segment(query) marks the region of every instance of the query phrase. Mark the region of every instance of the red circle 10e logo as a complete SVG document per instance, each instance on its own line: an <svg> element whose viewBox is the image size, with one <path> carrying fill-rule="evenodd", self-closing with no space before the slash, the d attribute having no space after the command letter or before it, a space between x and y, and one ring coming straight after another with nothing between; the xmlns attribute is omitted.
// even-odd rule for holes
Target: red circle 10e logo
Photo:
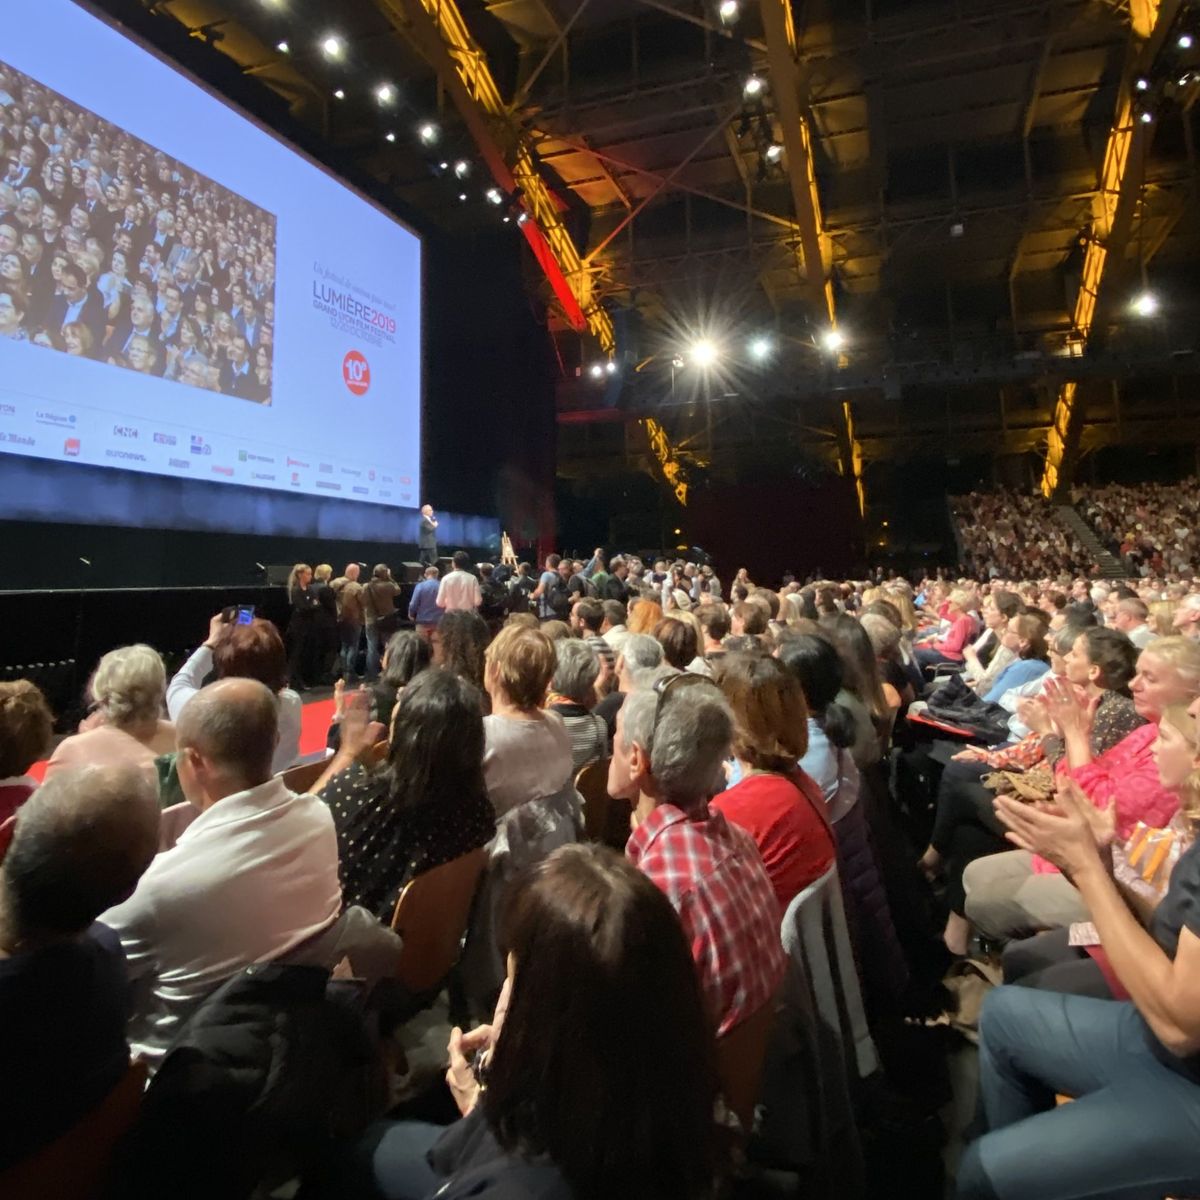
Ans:
<svg viewBox="0 0 1200 1200"><path fill-rule="evenodd" d="M346 354L343 363L343 379L348 389L354 394L359 396L363 395L368 391L370 384L370 370L368 362L361 352L352 350Z"/></svg>

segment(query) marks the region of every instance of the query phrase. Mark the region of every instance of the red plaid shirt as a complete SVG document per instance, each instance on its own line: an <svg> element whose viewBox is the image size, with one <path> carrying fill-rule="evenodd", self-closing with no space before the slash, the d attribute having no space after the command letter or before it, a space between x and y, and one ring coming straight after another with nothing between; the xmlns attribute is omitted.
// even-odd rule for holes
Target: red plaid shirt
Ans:
<svg viewBox="0 0 1200 1200"><path fill-rule="evenodd" d="M627 856L663 891L678 912L698 970L705 998L720 1036L732 1029L770 1000L784 975L785 965L777 900L752 837L707 806L690 815L670 804L660 805L632 834L627 845Z"/></svg>

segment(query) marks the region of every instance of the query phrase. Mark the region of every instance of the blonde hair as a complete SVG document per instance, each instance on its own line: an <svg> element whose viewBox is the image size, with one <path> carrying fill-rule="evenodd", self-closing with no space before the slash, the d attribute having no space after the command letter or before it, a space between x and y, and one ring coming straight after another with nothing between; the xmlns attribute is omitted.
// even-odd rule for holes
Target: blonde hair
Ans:
<svg viewBox="0 0 1200 1200"><path fill-rule="evenodd" d="M882 597L896 607L900 614L902 622L902 628L905 633L912 633L917 627L918 622L916 612L910 596L906 591L894 588L883 588L881 592Z"/></svg>
<svg viewBox="0 0 1200 1200"><path fill-rule="evenodd" d="M1151 653L1179 673L1187 682L1194 694L1200 693L1200 643L1179 635L1155 638L1141 653Z"/></svg>
<svg viewBox="0 0 1200 1200"><path fill-rule="evenodd" d="M968 612L973 598L972 593L965 589L961 588L956 588L949 592L948 598L948 602L955 604L963 613Z"/></svg>
<svg viewBox="0 0 1200 1200"><path fill-rule="evenodd" d="M312 568L306 563L298 562L294 564L287 581L287 594L290 603L293 599L295 590L298 585L298 581L301 574L305 572L311 572Z"/></svg>
<svg viewBox="0 0 1200 1200"><path fill-rule="evenodd" d="M513 625L502 628L487 649L485 656L485 676L494 674L495 682L514 706L523 709L534 709L543 704L557 665L554 643L542 630Z"/></svg>
<svg viewBox="0 0 1200 1200"><path fill-rule="evenodd" d="M158 652L147 644L136 644L112 650L102 657L92 678L90 688L92 698L104 711L113 725L119 728L161 717L166 685L165 667Z"/></svg>
<svg viewBox="0 0 1200 1200"><path fill-rule="evenodd" d="M330 564L319 564L314 571L314 580L321 582L328 582L331 578L334 570Z"/></svg>
<svg viewBox="0 0 1200 1200"><path fill-rule="evenodd" d="M1191 745L1194 758L1200 756L1199 725L1189 712L1189 706L1185 704L1176 704L1166 707L1160 719L1160 724L1168 724L1184 736ZM1180 808L1194 837L1200 828L1200 769L1192 769L1181 788Z"/></svg>
<svg viewBox="0 0 1200 1200"><path fill-rule="evenodd" d="M1179 607L1179 600L1160 600L1152 602L1148 606L1149 619L1148 623L1158 637L1168 637L1174 633L1173 619Z"/></svg>

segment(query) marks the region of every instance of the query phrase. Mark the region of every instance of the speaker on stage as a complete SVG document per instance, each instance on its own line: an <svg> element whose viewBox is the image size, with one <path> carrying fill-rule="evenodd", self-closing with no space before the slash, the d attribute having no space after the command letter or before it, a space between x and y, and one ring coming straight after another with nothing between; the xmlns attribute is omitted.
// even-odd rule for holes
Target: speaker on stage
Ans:
<svg viewBox="0 0 1200 1200"><path fill-rule="evenodd" d="M267 564L266 569L266 582L268 586L286 585L292 569L292 564Z"/></svg>
<svg viewBox="0 0 1200 1200"><path fill-rule="evenodd" d="M404 583L415 583L421 580L424 568L420 562L400 562L398 573L394 573L397 582Z"/></svg>

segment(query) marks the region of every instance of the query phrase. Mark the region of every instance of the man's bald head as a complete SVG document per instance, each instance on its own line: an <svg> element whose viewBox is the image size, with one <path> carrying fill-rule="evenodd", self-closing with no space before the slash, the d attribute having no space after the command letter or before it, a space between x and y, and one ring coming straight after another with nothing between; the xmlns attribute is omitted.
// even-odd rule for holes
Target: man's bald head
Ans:
<svg viewBox="0 0 1200 1200"><path fill-rule="evenodd" d="M278 700L264 684L252 679L235 677L221 680L202 689L187 702L176 724L176 741L181 756L188 752L204 761L213 772L239 785L238 790L257 786L270 778L278 734Z"/></svg>
<svg viewBox="0 0 1200 1200"><path fill-rule="evenodd" d="M158 849L159 809L157 788L146 771L128 765L85 767L53 773L19 811L14 837L0 872L0 886L6 943L42 941L81 934L104 911L128 898Z"/></svg>

